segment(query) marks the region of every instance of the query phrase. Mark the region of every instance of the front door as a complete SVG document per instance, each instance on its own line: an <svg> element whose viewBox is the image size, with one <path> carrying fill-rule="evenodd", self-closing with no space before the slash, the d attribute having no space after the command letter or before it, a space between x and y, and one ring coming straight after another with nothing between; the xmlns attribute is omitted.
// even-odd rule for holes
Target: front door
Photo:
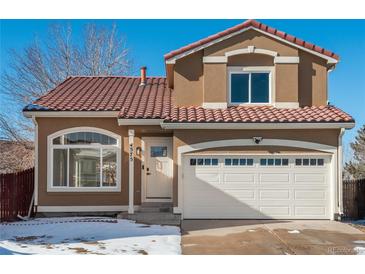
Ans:
<svg viewBox="0 0 365 274"><path fill-rule="evenodd" d="M142 170L144 177L144 189L143 200L151 202L168 202L172 201L172 187L173 171L172 148L172 137L149 137L147 138L143 138L145 144L144 157L145 161L143 170Z"/></svg>

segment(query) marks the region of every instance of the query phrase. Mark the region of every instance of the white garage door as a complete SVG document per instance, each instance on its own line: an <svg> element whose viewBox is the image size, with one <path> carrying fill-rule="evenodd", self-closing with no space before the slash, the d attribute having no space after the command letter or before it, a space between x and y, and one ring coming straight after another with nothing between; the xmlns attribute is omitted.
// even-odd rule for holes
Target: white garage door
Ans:
<svg viewBox="0 0 365 274"><path fill-rule="evenodd" d="M203 218L220 219L240 218L253 219L330 219L330 195L329 178L330 156L282 156L278 157L266 156L240 156L236 155L218 156L195 155L193 156L184 156L183 165L183 215L185 219Z"/></svg>

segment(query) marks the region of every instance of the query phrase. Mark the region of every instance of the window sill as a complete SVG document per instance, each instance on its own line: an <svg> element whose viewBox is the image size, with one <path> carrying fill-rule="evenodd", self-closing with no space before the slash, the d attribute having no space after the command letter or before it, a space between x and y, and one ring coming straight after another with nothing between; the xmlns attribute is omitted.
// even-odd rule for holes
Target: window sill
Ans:
<svg viewBox="0 0 365 274"><path fill-rule="evenodd" d="M228 103L228 106L274 106L274 104L272 103Z"/></svg>
<svg viewBox="0 0 365 274"><path fill-rule="evenodd" d="M115 187L111 187L109 188L103 187L105 188L93 187L85 187L79 188L81 187L76 188L64 187L49 187L47 188L47 192L92 192L96 193L105 192L119 192L121 191L121 187L119 186Z"/></svg>

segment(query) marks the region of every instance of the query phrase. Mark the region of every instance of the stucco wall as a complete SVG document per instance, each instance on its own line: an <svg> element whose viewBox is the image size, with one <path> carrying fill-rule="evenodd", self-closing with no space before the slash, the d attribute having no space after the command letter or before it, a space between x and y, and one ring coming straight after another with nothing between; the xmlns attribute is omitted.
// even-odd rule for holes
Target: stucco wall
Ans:
<svg viewBox="0 0 365 274"><path fill-rule="evenodd" d="M315 105L326 105L327 101L327 65L325 60L321 58L296 48L253 30L251 30L213 45L176 61L175 68L173 73L175 94L174 95L175 103L179 106L200 105L204 102L222 102L222 100L227 99L227 66L273 66L275 70L275 102L298 102L300 106ZM274 64L274 57L260 54L245 54L233 56L228 58L228 62L224 64L203 64L203 57L214 56L224 56L226 52L238 49L246 48L249 46L255 46L256 48L265 49L277 52L281 56L300 57L300 64Z"/></svg>
<svg viewBox="0 0 365 274"><path fill-rule="evenodd" d="M128 205L128 127L117 125L117 118L37 118L39 133L38 131L39 171L38 205L45 206L72 206L111 205ZM121 172L121 192L47 192L47 136L61 130L73 127L94 127L104 129L112 132L121 136L122 142L122 159L120 168ZM149 126L139 127L133 127L135 130L134 148L141 147L141 138L144 136L171 136L171 133L164 131L158 126ZM141 155L135 155L134 189L135 191L134 200L136 205L141 204Z"/></svg>
<svg viewBox="0 0 365 274"><path fill-rule="evenodd" d="M298 77L299 75L298 70L298 64L275 64L275 90L276 102L298 102L299 98L298 91L298 82L299 84Z"/></svg>
<svg viewBox="0 0 365 274"><path fill-rule="evenodd" d="M200 105L203 101L203 74L202 51L192 54L184 58L177 61L175 65L175 69L173 74L174 80L174 103L178 106L183 106Z"/></svg>
<svg viewBox="0 0 365 274"><path fill-rule="evenodd" d="M38 137L39 135L39 176L38 205L47 206L66 206L75 205L79 206L102 205L128 205L128 127L118 126L116 118L37 118L39 130ZM122 137L122 154L121 175L122 179L120 192L111 192L107 193L99 192L47 192L47 136L60 130L75 127L80 127L82 126L95 127L108 130ZM266 139L283 139L312 142L334 146L338 146L338 141L339 129L307 130L228 130L224 131L214 130L175 130L174 132L162 130L159 126L139 126L137 127L129 127L135 129L135 148L141 147L141 139L144 136L171 136L173 139L173 151L174 169L173 192L174 205L177 205L177 148L184 145L217 140L242 139L250 139L254 136L261 136ZM224 148L226 149L216 148L210 151L228 151L246 153L255 153L260 152L264 153L303 152L308 152L308 150L299 149L287 147L273 147L269 148L252 146L254 147ZM135 205L141 204L141 155L135 155L135 173L134 171Z"/></svg>
<svg viewBox="0 0 365 274"><path fill-rule="evenodd" d="M228 99L226 90L227 82L227 70L225 64L204 64L204 90L203 88L204 97L203 102L227 102Z"/></svg>
<svg viewBox="0 0 365 274"><path fill-rule="evenodd" d="M298 86L299 102L301 106L322 105L327 105L327 76L326 61L320 58L310 54L306 52L301 51L300 54L299 73Z"/></svg>
<svg viewBox="0 0 365 274"><path fill-rule="evenodd" d="M204 50L204 56L222 56L225 52L243 48L247 48L249 46L254 46L261 49L268 49L277 52L282 56L298 56L298 49L294 47L290 46L254 30L249 30L247 31L218 43L215 44L209 47Z"/></svg>

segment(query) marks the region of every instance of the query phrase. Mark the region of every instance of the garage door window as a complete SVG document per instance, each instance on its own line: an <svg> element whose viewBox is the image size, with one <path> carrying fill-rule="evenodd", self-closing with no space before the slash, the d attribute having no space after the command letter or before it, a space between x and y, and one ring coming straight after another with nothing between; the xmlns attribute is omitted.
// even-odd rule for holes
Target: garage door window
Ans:
<svg viewBox="0 0 365 274"><path fill-rule="evenodd" d="M263 166L288 166L289 162L290 161L286 158L264 158L260 159L260 165Z"/></svg>
<svg viewBox="0 0 365 274"><path fill-rule="evenodd" d="M190 165L193 166L197 166L195 165L202 166L217 166L218 164L218 159L216 158L191 158L190 161Z"/></svg>
<svg viewBox="0 0 365 274"><path fill-rule="evenodd" d="M322 158L315 159L313 158L298 158L296 159L295 160L295 165L298 166L324 166L324 159Z"/></svg>
<svg viewBox="0 0 365 274"><path fill-rule="evenodd" d="M225 166L253 166L253 159L249 158L226 158L225 161Z"/></svg>

